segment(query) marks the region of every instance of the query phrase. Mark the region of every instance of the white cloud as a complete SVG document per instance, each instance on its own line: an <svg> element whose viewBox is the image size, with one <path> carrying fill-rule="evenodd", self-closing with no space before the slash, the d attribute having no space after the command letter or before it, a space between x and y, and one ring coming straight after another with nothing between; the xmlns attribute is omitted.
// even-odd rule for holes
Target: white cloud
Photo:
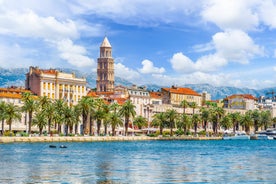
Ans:
<svg viewBox="0 0 276 184"><path fill-rule="evenodd" d="M139 70L139 71L144 74L157 73L164 73L165 71L165 70L162 66L161 68L155 67L151 61L146 59L147 60L143 60L142 63L143 67L140 69Z"/></svg>
<svg viewBox="0 0 276 184"><path fill-rule="evenodd" d="M23 13L20 13L16 11L11 11L0 14L0 34L5 34L9 35L11 34L15 35L19 37L25 37L38 38L54 40L58 39L67 38L75 38L79 37L78 31L76 25L73 21L69 19L65 21L59 21L55 18L50 16L48 17L41 17L32 11L28 10Z"/></svg>
<svg viewBox="0 0 276 184"><path fill-rule="evenodd" d="M224 30L227 29L235 29L250 30L254 29L258 26L259 22L259 19L257 14L254 10L257 1L255 0L230 0L232 1L226 0L208 0L210 1L206 1L201 14L204 20L214 23L219 27Z"/></svg>
<svg viewBox="0 0 276 184"><path fill-rule="evenodd" d="M91 66L95 66L95 63L93 59L91 59L87 56L87 52L85 48L81 46L77 45L74 45L72 41L68 39L64 40L62 40L56 43L57 45L57 47L60 52L60 57L65 60L69 63L74 66L81 67Z"/></svg>
<svg viewBox="0 0 276 184"><path fill-rule="evenodd" d="M260 46L256 45L252 39L245 32L237 30L228 30L228 31L216 33L213 37L213 43L216 49L217 54L223 57L229 61L233 61L241 63L248 63L250 59L257 55L263 55L263 50Z"/></svg>
<svg viewBox="0 0 276 184"><path fill-rule="evenodd" d="M136 81L140 79L140 74L136 71L127 67L121 63L115 63L114 66L115 71L115 75L124 79L128 80L132 82L132 81Z"/></svg>
<svg viewBox="0 0 276 184"><path fill-rule="evenodd" d="M174 54L172 58L170 60L171 65L172 63L172 68L176 71L181 72L185 72L190 73L195 71L195 67L193 61L188 57L183 54L184 53L179 52L179 53Z"/></svg>
<svg viewBox="0 0 276 184"><path fill-rule="evenodd" d="M259 7L259 15L264 24L269 26L271 28L276 28L276 2L271 0L267 0L265 1L261 1L261 5Z"/></svg>

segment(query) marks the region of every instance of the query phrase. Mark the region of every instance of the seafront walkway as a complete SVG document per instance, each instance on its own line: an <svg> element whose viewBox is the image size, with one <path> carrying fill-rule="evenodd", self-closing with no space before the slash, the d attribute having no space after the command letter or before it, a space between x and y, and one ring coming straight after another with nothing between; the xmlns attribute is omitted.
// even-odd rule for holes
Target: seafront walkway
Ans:
<svg viewBox="0 0 276 184"><path fill-rule="evenodd" d="M43 136L39 137L0 137L0 143L5 143L26 142L95 142L116 141L137 141L158 140L220 140L223 138L221 137L194 137L190 136L176 137L158 137L138 136L88 136L73 136L75 137L69 136L60 136L54 137L46 136Z"/></svg>

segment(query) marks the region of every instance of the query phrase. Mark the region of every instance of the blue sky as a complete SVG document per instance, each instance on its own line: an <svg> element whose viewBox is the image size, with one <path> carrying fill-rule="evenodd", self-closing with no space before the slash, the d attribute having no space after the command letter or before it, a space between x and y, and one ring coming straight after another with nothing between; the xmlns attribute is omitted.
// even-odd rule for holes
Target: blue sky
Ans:
<svg viewBox="0 0 276 184"><path fill-rule="evenodd" d="M89 0L73 0L69 1L61 0L49 0L45 1L29 0L0 0L0 63L2 68L38 66L42 68L59 67L72 68L88 72L96 72L96 64L99 53L99 47L106 34L113 48L113 56L115 60L115 75L121 77L139 85L144 84L158 84L164 86L207 83L217 86L227 86L244 87L257 89L276 86L276 0L168 0Z"/></svg>

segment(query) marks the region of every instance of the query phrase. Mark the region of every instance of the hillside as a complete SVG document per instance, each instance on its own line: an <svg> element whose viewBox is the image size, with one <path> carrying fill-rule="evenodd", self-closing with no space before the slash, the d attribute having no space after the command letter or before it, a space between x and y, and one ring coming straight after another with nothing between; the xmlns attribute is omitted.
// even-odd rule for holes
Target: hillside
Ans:
<svg viewBox="0 0 276 184"><path fill-rule="evenodd" d="M228 86L219 87L213 86L209 84L186 84L182 86L191 88L199 93L205 91L211 94L212 99L221 99L233 94L251 94L256 97L263 96L265 96L267 92L275 91L275 96L276 94L276 87L272 88L268 88L259 90L245 88L227 87ZM25 84L25 75L28 71L28 69L27 68L23 68L7 69L0 68L0 87L17 86L24 86ZM96 73L86 73L76 70L64 68L58 68L58 70L69 73L73 72L75 73L77 77L84 77L87 79L88 87L93 88L95 88L96 84ZM119 77L115 77L115 85L121 85L128 86L132 85L132 83L126 80ZM149 90L153 90L155 91L160 90L161 86L159 86L156 84L148 84L150 85L146 85L148 89Z"/></svg>

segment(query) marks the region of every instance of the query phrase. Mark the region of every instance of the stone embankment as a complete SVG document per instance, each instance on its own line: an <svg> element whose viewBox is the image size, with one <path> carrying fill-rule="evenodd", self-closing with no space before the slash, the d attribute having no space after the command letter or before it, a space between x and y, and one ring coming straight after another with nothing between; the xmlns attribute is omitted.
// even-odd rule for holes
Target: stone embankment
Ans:
<svg viewBox="0 0 276 184"><path fill-rule="evenodd" d="M157 140L220 140L223 138L219 137L158 137L138 136L114 136L116 137L108 136L98 136L100 137L92 136L81 136L71 137L67 136L59 137L51 137L43 136L41 137L0 137L0 143L5 143L26 142L95 142L116 141L136 141Z"/></svg>

